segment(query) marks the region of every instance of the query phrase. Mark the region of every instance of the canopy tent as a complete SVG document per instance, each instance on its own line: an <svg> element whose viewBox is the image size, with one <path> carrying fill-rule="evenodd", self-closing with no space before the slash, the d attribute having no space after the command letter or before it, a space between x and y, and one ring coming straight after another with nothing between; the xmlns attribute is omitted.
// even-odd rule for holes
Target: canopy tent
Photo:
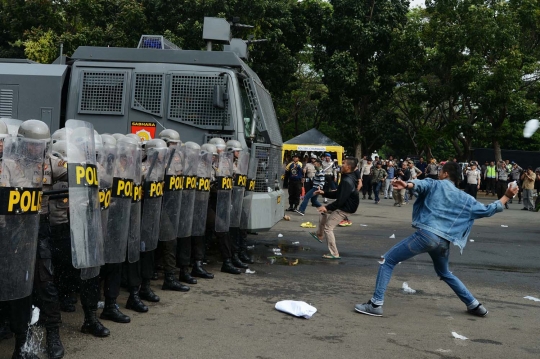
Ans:
<svg viewBox="0 0 540 359"><path fill-rule="evenodd" d="M285 156L285 151L306 152L325 152L336 153L338 162L341 164L344 151L343 147L316 129L313 128L285 142L282 148L282 161Z"/></svg>

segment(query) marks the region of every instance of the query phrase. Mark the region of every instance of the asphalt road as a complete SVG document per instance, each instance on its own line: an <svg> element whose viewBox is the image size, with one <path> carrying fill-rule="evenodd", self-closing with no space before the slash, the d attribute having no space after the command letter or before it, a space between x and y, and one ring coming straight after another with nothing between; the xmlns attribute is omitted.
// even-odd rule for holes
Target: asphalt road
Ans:
<svg viewBox="0 0 540 359"><path fill-rule="evenodd" d="M353 226L336 229L337 243L343 260L329 261L320 257L328 251L325 244L317 243L299 224L306 221L317 222L316 209L309 207L305 218L293 213L290 221L282 221L269 232L249 237L255 244L253 251L257 260L251 267L256 273L236 276L219 273L219 262L208 266L217 275L214 280L202 280L187 294L161 291L161 279L153 283L153 288L162 299L160 303L150 305L150 313L142 314L123 309L133 319L131 324L119 324L103 321L113 334L106 339L97 339L79 332L82 321L82 310L78 304L76 313L63 313L64 323L61 332L66 348L66 358L255 358L263 359L299 358L540 358L540 303L522 298L529 295L540 299L540 262L539 213L521 211L517 203L494 217L476 221L469 242L461 256L457 247L452 248L450 260L452 270L490 311L486 318L477 318L466 313L464 306L445 283L439 280L434 272L428 255L421 255L397 266L388 289L382 318L370 317L353 312L354 304L364 302L371 297L378 267L377 259L395 243L414 232L410 225L412 206L392 207L392 201L383 199L379 205L363 200L357 214L352 215ZM285 299L302 300L316 307L318 312L309 320L296 318L274 310L275 302ZM0 358L9 358L14 342L7 340L0 342ZM405 280L418 293L404 294L400 287ZM118 302L123 306L128 294L123 291ZM466 336L468 340L454 339L451 332ZM275 256L271 249L280 247L283 256Z"/></svg>

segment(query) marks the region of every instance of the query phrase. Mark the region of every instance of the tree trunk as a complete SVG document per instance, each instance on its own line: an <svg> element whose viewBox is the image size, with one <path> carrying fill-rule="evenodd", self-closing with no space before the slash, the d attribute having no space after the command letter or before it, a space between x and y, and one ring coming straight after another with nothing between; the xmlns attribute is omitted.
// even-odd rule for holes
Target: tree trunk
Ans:
<svg viewBox="0 0 540 359"><path fill-rule="evenodd" d="M363 159L362 158L362 146L360 142L355 145L355 157L359 160Z"/></svg>
<svg viewBox="0 0 540 359"><path fill-rule="evenodd" d="M499 141L497 139L493 139L493 146L496 163L501 160L502 160L502 157L500 145Z"/></svg>

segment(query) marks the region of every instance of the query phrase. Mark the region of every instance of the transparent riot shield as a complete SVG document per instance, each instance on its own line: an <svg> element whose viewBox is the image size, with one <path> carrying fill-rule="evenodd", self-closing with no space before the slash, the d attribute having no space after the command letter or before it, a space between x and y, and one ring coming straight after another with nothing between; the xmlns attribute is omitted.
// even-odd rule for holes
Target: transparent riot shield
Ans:
<svg viewBox="0 0 540 359"><path fill-rule="evenodd" d="M142 209L141 232L141 252L151 251L157 248L159 236L159 231L161 208L163 196L165 161L168 148L157 149L152 148L147 151L147 159L143 162L142 173L145 178L143 186L143 200Z"/></svg>
<svg viewBox="0 0 540 359"><path fill-rule="evenodd" d="M18 130L23 121L22 120L7 118L0 118L6 125L8 127L8 131L9 135L16 137L18 133Z"/></svg>
<svg viewBox="0 0 540 359"><path fill-rule="evenodd" d="M170 241L176 239L178 229L183 191L183 178L182 173L184 165L184 159L183 146L170 146L168 149L166 164L166 170L164 184L163 200L160 221L160 228L159 241Z"/></svg>
<svg viewBox="0 0 540 359"><path fill-rule="evenodd" d="M112 188L108 222L107 223L107 236L104 240L105 258L105 263L121 263L125 261L128 242L131 209L135 172L135 155L139 145L121 141L117 141L117 155L114 164L114 174Z"/></svg>
<svg viewBox="0 0 540 359"><path fill-rule="evenodd" d="M69 197L69 210L71 237L72 263L75 268L83 268L96 267L104 264L103 247L103 237L99 196L99 185L97 173L96 158L94 142L94 130L92 124L84 121L74 120L68 120L65 127L70 134L66 139L67 147Z"/></svg>
<svg viewBox="0 0 540 359"><path fill-rule="evenodd" d="M107 233L107 223L109 215L111 198L111 190L114 172L114 163L116 155L116 147L109 144L105 144L100 148L96 149L97 155L97 171L99 186L99 196L101 215L102 230L104 240L106 243Z"/></svg>
<svg viewBox="0 0 540 359"><path fill-rule="evenodd" d="M232 175L233 171L233 153L227 153L223 152L219 154L218 162L218 166L216 170L217 194L215 225L215 232L228 232L230 225L231 199L231 193L233 185Z"/></svg>
<svg viewBox="0 0 540 359"><path fill-rule="evenodd" d="M249 220L251 212L252 201L255 188L256 180L255 181L258 165L258 159L254 157L251 159L248 172L248 177L245 189L245 193L243 201L241 216L240 225L240 229L248 229Z"/></svg>
<svg viewBox="0 0 540 359"><path fill-rule="evenodd" d="M244 151L240 151L234 167L233 184L231 195L230 227L239 227L241 218L244 195L247 179L247 173L249 165L249 153Z"/></svg>
<svg viewBox="0 0 540 359"><path fill-rule="evenodd" d="M28 296L32 293L39 225L39 212L41 208L41 194L43 179L43 164L46 144L42 141L13 137L4 139L4 149L0 180L0 301L5 301L23 298Z"/></svg>
<svg viewBox="0 0 540 359"><path fill-rule="evenodd" d="M82 268L80 272L80 277L82 280L86 280L94 278L99 275L101 267L91 267L89 268Z"/></svg>
<svg viewBox="0 0 540 359"><path fill-rule="evenodd" d="M140 259L140 251L141 247L140 243L141 227L141 222L142 202L141 204L142 196L142 186L141 182L142 178L141 174L142 158L142 150L139 146L134 154L134 182L131 203L130 220L128 234L128 255L127 255L129 263L134 263Z"/></svg>
<svg viewBox="0 0 540 359"><path fill-rule="evenodd" d="M184 149L185 158L184 175L184 188L182 196L181 213L177 234L177 238L185 238L191 236L194 211L195 198L196 194L198 164L199 160L200 149L190 148L186 146L182 146Z"/></svg>
<svg viewBox="0 0 540 359"><path fill-rule="evenodd" d="M206 228L207 210L210 193L210 188L212 168L212 160L213 156L211 152L202 151L199 156L199 160L197 172L197 182L193 212L193 218L191 236L204 236Z"/></svg>

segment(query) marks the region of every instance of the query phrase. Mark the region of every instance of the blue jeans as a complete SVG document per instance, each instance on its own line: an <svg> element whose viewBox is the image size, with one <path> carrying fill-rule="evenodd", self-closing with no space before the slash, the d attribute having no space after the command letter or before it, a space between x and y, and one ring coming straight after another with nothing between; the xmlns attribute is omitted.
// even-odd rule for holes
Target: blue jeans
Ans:
<svg viewBox="0 0 540 359"><path fill-rule="evenodd" d="M298 211L305 212L307 206L310 199L311 199L312 204L316 207L320 207L322 205L317 201L318 195L314 195L314 192L319 189L317 188L319 187L314 187L308 191L305 195L303 200Z"/></svg>
<svg viewBox="0 0 540 359"><path fill-rule="evenodd" d="M431 256L435 271L440 278L448 284L468 309L474 309L479 303L473 296L459 279L448 270L448 263L450 248L450 242L433 234L433 233L420 229L413 234L398 243L382 256L381 265L378 272L375 291L371 302L376 305L383 305L384 301L384 294L391 277L395 265L419 254L427 252Z"/></svg>
<svg viewBox="0 0 540 359"><path fill-rule="evenodd" d="M375 201L378 202L380 201L380 191L382 184L381 180L376 183L372 183L372 187L374 192L375 197Z"/></svg>

